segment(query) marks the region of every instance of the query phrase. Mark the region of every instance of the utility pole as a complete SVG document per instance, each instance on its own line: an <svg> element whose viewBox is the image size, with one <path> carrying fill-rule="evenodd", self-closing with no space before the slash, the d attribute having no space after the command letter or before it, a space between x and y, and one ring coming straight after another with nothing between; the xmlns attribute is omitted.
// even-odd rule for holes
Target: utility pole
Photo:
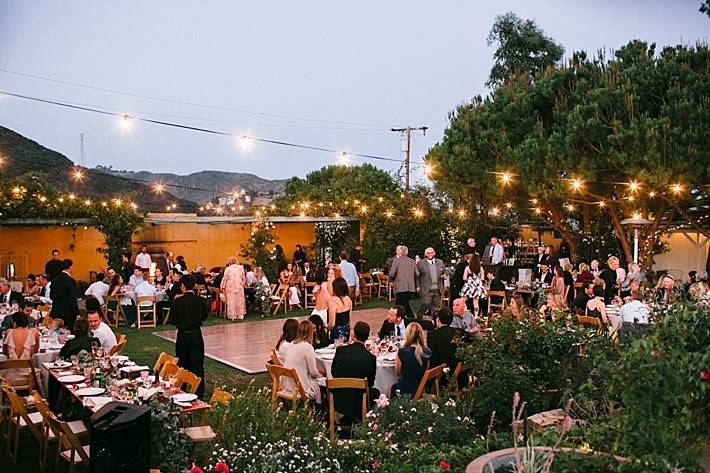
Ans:
<svg viewBox="0 0 710 473"><path fill-rule="evenodd" d="M404 162L405 166L405 189L408 190L410 186L410 173L411 151L411 135L412 131L421 132L424 136L428 127L424 126L420 127L409 127L403 128L392 128L391 131L400 133L403 144L403 151L405 154L405 158Z"/></svg>
<svg viewBox="0 0 710 473"><path fill-rule="evenodd" d="M85 167L85 161L84 142L84 135L82 132L80 135L80 155L81 161L80 163L82 167Z"/></svg>

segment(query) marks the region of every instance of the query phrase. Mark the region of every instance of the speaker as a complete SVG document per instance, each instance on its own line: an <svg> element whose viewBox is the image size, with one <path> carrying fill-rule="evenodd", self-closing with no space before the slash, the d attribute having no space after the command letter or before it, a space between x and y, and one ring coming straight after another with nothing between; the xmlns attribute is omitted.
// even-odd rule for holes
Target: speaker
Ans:
<svg viewBox="0 0 710 473"><path fill-rule="evenodd" d="M90 450L91 464L90 473L148 473L151 465L150 449L151 439L151 414L149 406L136 405L118 402L109 402L91 417Z"/></svg>

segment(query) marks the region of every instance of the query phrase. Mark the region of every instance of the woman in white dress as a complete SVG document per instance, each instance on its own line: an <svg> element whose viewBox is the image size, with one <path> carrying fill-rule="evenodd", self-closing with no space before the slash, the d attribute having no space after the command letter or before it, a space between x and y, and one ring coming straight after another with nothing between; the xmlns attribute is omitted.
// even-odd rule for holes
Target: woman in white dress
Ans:
<svg viewBox="0 0 710 473"><path fill-rule="evenodd" d="M461 289L460 296L472 300L474 315L478 315L479 309L479 300L487 298L487 291L484 283L485 277L483 268L481 264L480 258L476 253L472 257L468 267L464 271L463 280L464 278L464 287Z"/></svg>
<svg viewBox="0 0 710 473"><path fill-rule="evenodd" d="M307 397L317 403L321 403L321 393L318 380L327 374L318 370L314 349L312 345L314 327L311 322L304 320L299 323L297 330L296 336L286 352L284 366L288 368L295 368L299 378ZM281 382L281 389L285 391L293 391L295 387L291 378L284 378Z"/></svg>

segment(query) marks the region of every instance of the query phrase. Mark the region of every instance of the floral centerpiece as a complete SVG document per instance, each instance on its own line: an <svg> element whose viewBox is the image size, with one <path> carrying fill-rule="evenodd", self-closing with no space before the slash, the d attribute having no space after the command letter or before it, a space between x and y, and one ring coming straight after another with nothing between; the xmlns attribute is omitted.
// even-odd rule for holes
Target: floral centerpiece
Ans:
<svg viewBox="0 0 710 473"><path fill-rule="evenodd" d="M255 298L257 305L258 303L259 312L263 318L271 316L270 303L270 288L261 281L256 281L254 285L255 291Z"/></svg>

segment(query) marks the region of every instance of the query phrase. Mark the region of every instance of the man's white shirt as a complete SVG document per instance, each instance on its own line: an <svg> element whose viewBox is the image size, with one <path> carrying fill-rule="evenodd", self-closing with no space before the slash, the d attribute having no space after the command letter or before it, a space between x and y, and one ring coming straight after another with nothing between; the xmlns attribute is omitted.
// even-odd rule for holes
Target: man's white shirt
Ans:
<svg viewBox="0 0 710 473"><path fill-rule="evenodd" d="M109 326L104 323L105 322L100 322L99 326L96 330L92 331L93 337L97 338L100 342L101 346L104 350L109 350L118 343L115 335Z"/></svg>
<svg viewBox="0 0 710 473"><path fill-rule="evenodd" d="M102 281L96 281L89 286L85 292L85 296L94 296L99 302L102 306L104 303L103 296L107 295L110 286Z"/></svg>

